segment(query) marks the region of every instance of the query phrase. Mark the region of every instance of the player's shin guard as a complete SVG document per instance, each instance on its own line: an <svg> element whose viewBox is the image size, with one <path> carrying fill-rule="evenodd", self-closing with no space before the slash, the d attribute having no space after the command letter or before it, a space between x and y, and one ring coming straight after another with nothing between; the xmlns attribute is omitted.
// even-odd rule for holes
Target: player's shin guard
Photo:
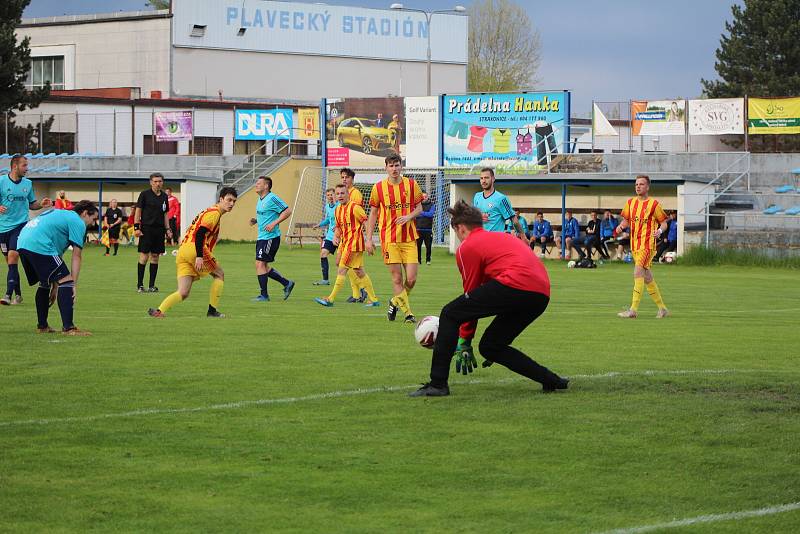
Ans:
<svg viewBox="0 0 800 534"><path fill-rule="evenodd" d="M646 286L648 293L659 309L667 308L664 303L659 289L654 279L653 281L649 282Z"/></svg>
<svg viewBox="0 0 800 534"><path fill-rule="evenodd" d="M137 266L137 287L142 287L143 283L145 268L146 264L138 263Z"/></svg>
<svg viewBox="0 0 800 534"><path fill-rule="evenodd" d="M358 299L361 297L360 288L358 282L357 277L352 269L348 271L348 277L351 285L352 295L353 299Z"/></svg>
<svg viewBox="0 0 800 534"><path fill-rule="evenodd" d="M19 289L20 285L19 280L19 275L18 264L8 264L7 281L7 288L6 295L12 295L15 291L19 296L20 292Z"/></svg>
<svg viewBox="0 0 800 534"><path fill-rule="evenodd" d="M67 330L75 326L73 322L74 300L74 282L70 280L59 284L57 295L57 301L62 321L63 330Z"/></svg>
<svg viewBox="0 0 800 534"><path fill-rule="evenodd" d="M359 279L361 287L362 287L366 290L369 300L373 302L379 301L375 293L374 288L369 275L365 273L363 277Z"/></svg>
<svg viewBox="0 0 800 534"><path fill-rule="evenodd" d="M149 268L149 287L154 287L157 276L158 268L158 264L156 263L152 263L151 261Z"/></svg>
<svg viewBox="0 0 800 534"><path fill-rule="evenodd" d="M267 274L268 277L280 283L281 285L285 286L290 282L282 276L277 270L273 268Z"/></svg>
<svg viewBox="0 0 800 534"><path fill-rule="evenodd" d="M327 257L325 257L320 259L322 276L322 279L327 281L329 278L329 262Z"/></svg>
<svg viewBox="0 0 800 534"><path fill-rule="evenodd" d="M333 286L330 295L326 298L330 302L334 302L336 296L340 290L344 287L345 283L345 275L337 274L336 280Z"/></svg>
<svg viewBox="0 0 800 534"><path fill-rule="evenodd" d="M212 281L209 293L209 302L210 306L214 307L215 309L219 307L219 302L223 292L224 282L223 280L216 278L212 280Z"/></svg>
<svg viewBox="0 0 800 534"><path fill-rule="evenodd" d="M634 279L634 285L631 304L630 309L633 311L637 311L642 297L642 293L644 288L644 277L638 277Z"/></svg>
<svg viewBox="0 0 800 534"><path fill-rule="evenodd" d="M165 314L172 307L183 300L179 292L176 291L165 298L160 305L158 309Z"/></svg>
<svg viewBox="0 0 800 534"><path fill-rule="evenodd" d="M267 285L269 276L266 274L259 274L257 276L259 284L260 290L260 294L265 297L268 297L268 289Z"/></svg>
<svg viewBox="0 0 800 534"><path fill-rule="evenodd" d="M413 315L412 311L411 311L409 302L408 293L405 288L400 294L394 296L392 300L394 304L398 306L406 315Z"/></svg>
<svg viewBox="0 0 800 534"><path fill-rule="evenodd" d="M37 328L43 329L48 327L49 298L50 290L49 285L44 287L40 286L38 288L35 297L35 301L37 316L37 322L38 320Z"/></svg>

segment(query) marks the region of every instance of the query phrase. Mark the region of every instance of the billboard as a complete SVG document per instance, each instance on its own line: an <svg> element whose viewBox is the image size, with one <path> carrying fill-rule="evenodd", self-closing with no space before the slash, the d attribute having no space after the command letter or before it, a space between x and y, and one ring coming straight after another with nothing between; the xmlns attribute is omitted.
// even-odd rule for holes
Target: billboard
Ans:
<svg viewBox="0 0 800 534"><path fill-rule="evenodd" d="M791 98L748 98L748 133L753 134L800 134L800 97Z"/></svg>
<svg viewBox="0 0 800 534"><path fill-rule="evenodd" d="M404 103L406 120L405 131L405 158L407 167L437 167L439 163L439 96L426 96L424 97L406 97Z"/></svg>
<svg viewBox="0 0 800 534"><path fill-rule="evenodd" d="M169 112L158 112L154 113L155 132L157 142L168 141L180 141L191 140L193 136L193 115L192 111L171 111Z"/></svg>
<svg viewBox="0 0 800 534"><path fill-rule="evenodd" d="M320 139L319 122L319 108L300 108L297 110L298 120L298 124L294 134L294 139L301 139L316 140Z"/></svg>
<svg viewBox="0 0 800 534"><path fill-rule="evenodd" d="M631 103L632 131L633 136L666 136L685 135L686 100L657 100L655 101L635 101Z"/></svg>
<svg viewBox="0 0 800 534"><path fill-rule="evenodd" d="M427 44L430 36L431 58L434 62L467 64L468 17L443 13L434 14L431 23L436 28L430 34L425 13L295 2L240 0L173 0L173 45L180 47L336 56L399 60L423 61L427 59ZM195 31L195 26L200 26L203 31Z"/></svg>
<svg viewBox="0 0 800 534"><path fill-rule="evenodd" d="M473 166L478 164L521 171L536 170L547 163L550 156L564 152L568 142L569 91L528 93L500 94L448 95L443 96L443 125L444 147L443 159L446 166Z"/></svg>
<svg viewBox="0 0 800 534"><path fill-rule="evenodd" d="M399 153L404 159L406 154L405 135L405 114L404 99L399 97L365 98L326 99L326 157L336 154L335 159L343 166L381 168L385 166L384 158L391 153ZM328 158L328 165L333 167L332 158Z"/></svg>
<svg viewBox="0 0 800 534"><path fill-rule="evenodd" d="M235 140L256 140L291 139L293 127L293 114L291 109L269 109L267 110L236 110L235 119L236 128L235 135Z"/></svg>
<svg viewBox="0 0 800 534"><path fill-rule="evenodd" d="M721 99L689 100L689 135L697 135L744 134L744 99L739 98Z"/></svg>

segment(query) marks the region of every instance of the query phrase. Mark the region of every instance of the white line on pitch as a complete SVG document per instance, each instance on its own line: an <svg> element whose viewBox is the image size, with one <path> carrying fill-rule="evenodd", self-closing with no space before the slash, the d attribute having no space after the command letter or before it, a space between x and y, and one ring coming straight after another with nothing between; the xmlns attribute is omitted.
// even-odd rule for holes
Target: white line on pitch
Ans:
<svg viewBox="0 0 800 534"><path fill-rule="evenodd" d="M703 523L707 523L723 521L735 521L750 518L777 514L796 510L800 510L800 502L792 503L768 507L755 510L743 511L719 514L704 515L685 519L650 525L612 530L603 532L602 534L636 534L650 532L663 529L684 527Z"/></svg>
<svg viewBox="0 0 800 534"><path fill-rule="evenodd" d="M133 417L151 415L167 415L222 410L231 410L259 406L294 403L388 392L395 392L417 388L420 384L412 385L390 386L337 391L313 394L302 396L240 401L203 406L182 408L152 408L104 414L58 418L49 418L0 422L0 427L32 425L46 425L62 423L88 422L105 419ZM713 369L702 369L700 370L650 370L627 372L610 372L598 374L586 374L568 375L569 379L602 379L620 377L655 376L710 374L727 374L747 372L759 372L759 370ZM521 377L511 377L506 379L492 380L474 379L466 381L456 381L452 384L499 384L527 380Z"/></svg>

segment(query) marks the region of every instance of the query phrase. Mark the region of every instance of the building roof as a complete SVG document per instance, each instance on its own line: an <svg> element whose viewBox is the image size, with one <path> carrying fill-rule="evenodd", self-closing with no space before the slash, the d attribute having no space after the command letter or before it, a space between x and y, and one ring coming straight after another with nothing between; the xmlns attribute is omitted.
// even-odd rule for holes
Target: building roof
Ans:
<svg viewBox="0 0 800 534"><path fill-rule="evenodd" d="M169 10L150 10L146 11L126 12L79 15L68 15L47 17L31 18L23 18L19 27L47 26L85 24L103 22L114 22L136 20L144 20L158 18L168 18L173 16Z"/></svg>

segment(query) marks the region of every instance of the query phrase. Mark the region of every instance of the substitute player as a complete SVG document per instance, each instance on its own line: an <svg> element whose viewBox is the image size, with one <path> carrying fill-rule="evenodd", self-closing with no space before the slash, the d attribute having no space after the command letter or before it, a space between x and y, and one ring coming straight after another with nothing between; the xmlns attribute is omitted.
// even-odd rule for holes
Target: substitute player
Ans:
<svg viewBox="0 0 800 534"><path fill-rule="evenodd" d="M349 200L346 185L340 184L335 187L336 197L340 204L335 208L335 218L336 222L334 242L339 244L341 252L341 258L338 266L337 277L329 297L313 299L319 304L328 307L333 306L337 294L345 284L345 277L349 271L354 272L359 289L366 291L369 300L364 305L368 307L380 306L374 291L370 276L363 270L363 256L365 248L363 229L363 224L367 217L363 207Z"/></svg>
<svg viewBox="0 0 800 534"><path fill-rule="evenodd" d="M394 321L399 307L405 314L405 322L415 324L416 320L410 308L409 295L416 282L418 267L418 258L416 246L417 234L415 219L422 211L422 192L416 181L403 176L401 159L399 155L393 154L385 158L387 177L373 186L370 197L371 208L366 230L366 249L369 254L373 254L375 249L372 239L375 223L379 219L381 245L385 262L392 277L393 295L389 303L387 314L389 321Z"/></svg>
<svg viewBox="0 0 800 534"><path fill-rule="evenodd" d="M456 370L466 374L474 369L475 361L471 345L479 318L495 316L494 320L486 329L480 342L480 352L486 360L484 367L496 362L519 374L542 384L543 390L547 392L568 388L568 380L559 376L511 346L512 342L545 311L550 299L550 281L543 264L526 243L508 234L484 231L481 211L459 200L448 212L451 216L451 226L461 242L456 252L456 262L463 280L464 294L444 306L440 314L438 332L434 346L429 383L408 395L413 397L449 395L448 378L451 358L456 357Z"/></svg>
<svg viewBox="0 0 800 534"><path fill-rule="evenodd" d="M259 197L256 206L257 217L250 220L251 225L258 224L258 234L256 246L256 268L260 291L260 295L251 300L258 302L269 301L267 284L269 277L280 283L284 288L284 300L288 299L296 283L285 278L275 269L271 268L269 264L274 262L280 243L280 229L279 224L290 216L292 211L285 202L272 192L272 178L265 176L261 176L255 182L254 189Z"/></svg>
<svg viewBox="0 0 800 534"><path fill-rule="evenodd" d="M330 285L329 276L329 265L328 256L331 254L336 254L337 247L334 243L335 227L336 229L335 210L337 205L334 188L330 188L325 191L326 197L326 202L324 208L324 218L313 228L327 228L321 245L320 256L322 279L314 283L314 285Z"/></svg>
<svg viewBox="0 0 800 534"><path fill-rule="evenodd" d="M635 188L636 196L628 200L621 214L622 220L614 230L614 237L619 236L626 228L630 228L630 245L635 264L634 271L634 285L631 305L629 309L617 314L622 318L637 318L643 288L645 287L658 308L656 319L667 317L670 313L664 303L658 287L654 279L651 269L652 261L656 251L656 240L668 227L668 217L657 200L649 197L650 178L645 175L638 175L635 181Z"/></svg>
<svg viewBox="0 0 800 534"><path fill-rule="evenodd" d="M341 181L347 188L348 196L351 202L364 207L363 195L354 185L355 173L352 169L344 168L340 172ZM365 291L359 288L354 270L350 270L348 273L351 289L351 295L347 300L348 303L355 303L364 302L367 298ZM337 266L340 262L340 256L337 256L336 260Z"/></svg>
<svg viewBox="0 0 800 534"><path fill-rule="evenodd" d="M165 298L157 309L150 308L147 313L153 317L163 317L171 307L187 298L194 282L207 275L213 278L209 294L208 317L224 318L224 315L217 310L224 286L224 273L213 255L219 232L221 217L232 210L237 200L237 191L231 187L223 187L220 191L217 203L198 214L192 222L178 250L176 260L178 284L177 290Z"/></svg>
<svg viewBox="0 0 800 534"><path fill-rule="evenodd" d="M52 333L56 331L48 325L49 306L57 300L62 322L62 333L71 336L89 336L89 332L78 329L73 322L74 306L77 295L77 285L82 262L82 249L87 228L96 223L99 215L98 209L91 201L83 200L73 205L72 210L60 209L47 210L26 224L20 233L18 242L20 255L27 279L30 285L39 284L35 297L38 333ZM67 268L62 256L66 249L72 245L71 270Z"/></svg>
<svg viewBox="0 0 800 534"><path fill-rule="evenodd" d="M157 292L159 288L155 284L157 275L159 258L165 251L165 238L172 238L172 233L169 228L168 215L168 196L162 189L165 180L161 173L152 173L150 177L150 188L140 193L134 211L134 235L139 238L138 250L137 293L145 293L143 283L145 268L149 259L149 284L147 292Z"/></svg>
<svg viewBox="0 0 800 534"><path fill-rule="evenodd" d="M43 198L40 202L36 200L32 182L25 175L28 169L28 160L24 156L17 154L11 158L10 173L0 176L0 249L5 257L8 265L7 280L7 288L4 296L0 300L0 305L14 305L22 303L21 287L18 264L19 260L18 245L18 238L21 231L29 219L29 210L37 210L52 206L52 201L48 198Z"/></svg>
<svg viewBox="0 0 800 534"><path fill-rule="evenodd" d="M486 167L481 170L480 177L481 190L473 196L473 205L482 213L483 228L488 231L497 232L505 232L506 221L510 220L519 238L528 243L525 230L522 226L516 213L507 197L495 189L495 175L493 169Z"/></svg>

